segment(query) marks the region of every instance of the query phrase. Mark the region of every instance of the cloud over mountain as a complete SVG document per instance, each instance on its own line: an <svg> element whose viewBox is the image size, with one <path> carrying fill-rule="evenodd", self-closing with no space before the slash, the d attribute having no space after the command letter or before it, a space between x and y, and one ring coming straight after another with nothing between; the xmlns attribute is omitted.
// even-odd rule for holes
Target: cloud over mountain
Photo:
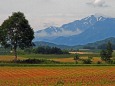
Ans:
<svg viewBox="0 0 115 86"><path fill-rule="evenodd" d="M53 37L66 36L76 35L81 33L82 31L79 29L78 28L74 31L69 30L65 30L62 28L63 29L58 29L54 27L50 27L52 28L47 28L50 30L55 28L55 30L50 32L49 34L46 30L43 30L37 33L34 34L36 35L34 36L43 38L46 37ZM38 35L38 33L39 33L39 34Z"/></svg>

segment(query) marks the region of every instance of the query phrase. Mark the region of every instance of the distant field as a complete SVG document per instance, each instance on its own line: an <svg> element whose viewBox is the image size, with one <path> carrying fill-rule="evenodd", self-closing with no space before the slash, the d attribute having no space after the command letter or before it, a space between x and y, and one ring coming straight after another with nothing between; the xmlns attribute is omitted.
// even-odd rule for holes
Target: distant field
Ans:
<svg viewBox="0 0 115 86"><path fill-rule="evenodd" d="M59 58L67 58L74 57L74 55L72 54L59 55L51 54L25 54L23 55L18 55L18 59L20 59L21 60L30 58L31 59L46 59ZM14 56L12 55L0 55L0 61L10 61L14 60Z"/></svg>
<svg viewBox="0 0 115 86"><path fill-rule="evenodd" d="M74 56L75 58L75 54L64 54L60 55L54 54L26 54L22 55L18 55L18 59L20 60L29 59L27 58L32 59L45 59L52 60L56 61L63 62L75 63ZM86 54L82 54L78 55L80 56L80 58L84 59L88 58L88 56L94 57L93 58L92 60L95 64L97 61L101 61L101 59L100 59L98 54L90 54L92 53L88 54L84 53ZM14 60L14 56L12 55L0 55L0 61L10 61Z"/></svg>
<svg viewBox="0 0 115 86"><path fill-rule="evenodd" d="M70 58L75 56L75 54L79 54L81 57L86 56L84 57L88 56L86 57L90 56L95 57L100 57L99 53L87 52L69 52L72 54L29 54L19 55L19 56L27 58L37 58L35 59L40 58L48 59L46 58L50 59L49 58L51 59L52 58Z"/></svg>
<svg viewBox="0 0 115 86"><path fill-rule="evenodd" d="M74 61L73 57L69 57L71 58L54 58L49 60L52 60L62 62L70 62L70 63L74 62L75 64L75 59ZM92 63L98 63L96 62L101 61L101 59L97 57L93 57L92 61L94 62ZM87 59L89 57L80 57L83 59Z"/></svg>
<svg viewBox="0 0 115 86"><path fill-rule="evenodd" d="M61 62L66 62L75 63L74 56L75 58L75 54L64 54L60 55L52 54L30 54L26 55L19 55L20 57L34 59L47 59ZM102 60L99 58L99 54L91 53L87 52L89 53L85 52L86 53L82 52L81 53L83 54L79 54L80 58L85 59L89 58L87 57L90 56L94 58L91 60L95 63L97 63L97 62Z"/></svg>
<svg viewBox="0 0 115 86"><path fill-rule="evenodd" d="M0 67L0 86L115 86L115 67L113 66L82 66L78 67Z"/></svg>
<svg viewBox="0 0 115 86"><path fill-rule="evenodd" d="M88 52L84 51L86 52L81 51L79 52L70 52L73 54L59 54L61 55L55 54L20 54L18 55L18 59L22 60L25 59L29 59L27 58L32 59L45 59L57 61L62 62L75 63L74 56L75 58L75 53L78 53L80 57L80 58L85 59L89 57L93 57L92 61L94 62L92 63L98 63L96 62L101 61L99 53L95 52L97 53L93 52ZM10 61L14 60L14 56L12 55L0 55L0 61ZM113 53L113 57L115 60L115 50Z"/></svg>
<svg viewBox="0 0 115 86"><path fill-rule="evenodd" d="M0 55L0 61L10 61L14 60L14 56L8 55ZM26 58L20 57L18 57L18 59L22 60Z"/></svg>

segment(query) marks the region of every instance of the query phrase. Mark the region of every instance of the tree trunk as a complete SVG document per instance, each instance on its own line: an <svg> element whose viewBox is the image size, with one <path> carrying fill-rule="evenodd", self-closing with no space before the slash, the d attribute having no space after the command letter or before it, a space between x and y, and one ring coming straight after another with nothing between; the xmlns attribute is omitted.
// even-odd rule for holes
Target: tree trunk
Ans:
<svg viewBox="0 0 115 86"><path fill-rule="evenodd" d="M14 47L14 57L15 55L14 59L15 63L17 60L17 49L18 48Z"/></svg>

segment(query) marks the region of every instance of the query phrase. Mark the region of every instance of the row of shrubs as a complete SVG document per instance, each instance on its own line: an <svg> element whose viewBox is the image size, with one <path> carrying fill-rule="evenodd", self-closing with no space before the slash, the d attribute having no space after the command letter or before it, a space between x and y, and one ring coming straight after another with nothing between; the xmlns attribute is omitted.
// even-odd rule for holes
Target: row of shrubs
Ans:
<svg viewBox="0 0 115 86"><path fill-rule="evenodd" d="M84 65L85 64L92 64L92 61L93 57L89 57L86 59L81 59L77 53L74 58L74 59L76 62L77 63L79 62L77 61L82 61ZM108 64L115 64L115 60L111 59L105 62ZM97 64L102 64L102 62L101 61L97 61Z"/></svg>
<svg viewBox="0 0 115 86"><path fill-rule="evenodd" d="M31 64L56 64L61 62L51 60L39 59L25 59L27 60L22 60L12 61L16 63Z"/></svg>
<svg viewBox="0 0 115 86"><path fill-rule="evenodd" d="M92 64L92 60L88 58L89 59L80 59L81 62L82 60L83 64ZM109 64L115 64L115 60L110 60L105 63ZM102 62L101 61L97 61L97 64L102 64ZM76 63L78 63L77 60Z"/></svg>

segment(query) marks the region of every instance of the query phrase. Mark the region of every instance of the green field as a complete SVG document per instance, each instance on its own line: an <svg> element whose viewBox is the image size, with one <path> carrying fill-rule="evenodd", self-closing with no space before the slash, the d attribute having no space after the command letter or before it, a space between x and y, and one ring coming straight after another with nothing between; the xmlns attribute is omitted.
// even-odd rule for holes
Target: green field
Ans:
<svg viewBox="0 0 115 86"><path fill-rule="evenodd" d="M21 57L35 59L47 59L60 58L67 58L74 57L74 54L63 54L57 55L59 54L55 55L57 54L28 54L24 55L18 55Z"/></svg>

